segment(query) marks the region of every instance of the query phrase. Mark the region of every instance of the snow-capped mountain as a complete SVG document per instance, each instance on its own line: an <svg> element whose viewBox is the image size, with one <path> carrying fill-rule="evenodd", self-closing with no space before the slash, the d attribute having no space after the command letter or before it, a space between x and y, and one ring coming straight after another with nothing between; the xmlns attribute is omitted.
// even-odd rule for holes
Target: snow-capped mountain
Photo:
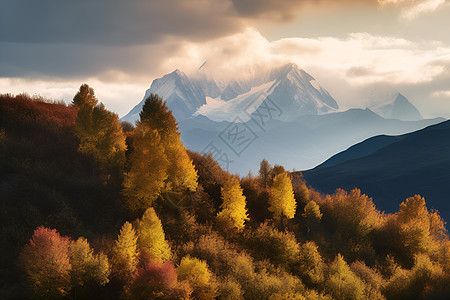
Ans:
<svg viewBox="0 0 450 300"><path fill-rule="evenodd" d="M381 86L359 91L361 101L360 105L369 109L350 109L346 111L339 111L338 105L331 95L309 74L294 64L288 64L280 67L269 69L255 68L229 81L219 81L212 78L201 68L195 73L188 76L179 70L173 72L153 81L141 102L137 105L122 119L133 123L139 119L139 113L147 96L151 93L156 93L165 100L178 122L182 141L188 149L202 153L211 153L221 166L229 171L245 174L250 170L257 171L261 160L265 158L272 163L282 164L288 169L296 168L305 169L312 168L337 153L355 144L375 135L384 134L395 135L410 132L443 121L439 119L422 120L420 114L410 102L397 91L389 87Z"/></svg>
<svg viewBox="0 0 450 300"><path fill-rule="evenodd" d="M155 80L145 94L144 99L129 112L122 120L129 121L133 123L139 118L139 113L146 98L151 93L155 93L162 97L166 100L169 108L179 122L193 116L203 115L214 121L248 121L261 105L265 107L276 107L277 112L272 118L284 121L292 121L303 115L315 115L338 111L338 105L328 92L317 83L312 76L294 64L288 64L271 70L262 70L242 79L236 79L228 82L221 90L213 79L209 78L203 73L195 74L191 77L178 70Z"/></svg>
<svg viewBox="0 0 450 300"><path fill-rule="evenodd" d="M151 93L160 95L166 101L169 108L177 120L180 121L190 117L197 111L197 109L206 103L205 96L205 91L209 94L215 95L218 93L218 89L214 82L206 80L202 81L198 80L193 80L187 77L184 73L177 69L171 73L153 81L150 88L145 93L143 100L138 104L127 114L121 120L133 123L139 119L139 114L146 99Z"/></svg>

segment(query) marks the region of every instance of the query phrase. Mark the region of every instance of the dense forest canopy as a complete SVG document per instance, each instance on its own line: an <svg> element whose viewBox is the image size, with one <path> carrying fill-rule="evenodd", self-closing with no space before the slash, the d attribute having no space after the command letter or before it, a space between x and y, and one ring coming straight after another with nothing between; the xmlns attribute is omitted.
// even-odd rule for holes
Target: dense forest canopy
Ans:
<svg viewBox="0 0 450 300"><path fill-rule="evenodd" d="M242 178L224 171L211 156L188 151L181 142L176 121L161 98L153 94L148 97L135 127L119 121L117 115L109 111L98 101L92 88L83 84L70 105L26 95L0 95L0 113L1 275L0 298L137 299L447 299L450 295L450 240L439 212L427 209L426 200L419 195L404 199L395 215L378 211L372 199L357 189L347 191L340 189L331 194L322 194L309 187L299 173L291 174L281 166L262 161L259 176L248 175Z"/></svg>

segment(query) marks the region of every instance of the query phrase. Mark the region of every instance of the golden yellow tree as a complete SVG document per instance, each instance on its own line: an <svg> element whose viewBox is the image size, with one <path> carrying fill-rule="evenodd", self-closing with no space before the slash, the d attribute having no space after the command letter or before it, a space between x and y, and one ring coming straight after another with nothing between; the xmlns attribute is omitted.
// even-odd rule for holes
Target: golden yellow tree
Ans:
<svg viewBox="0 0 450 300"><path fill-rule="evenodd" d="M137 229L138 241L138 245L141 252L149 259L153 259L164 262L171 258L171 250L169 245L165 238L165 234L160 220L157 215L154 209L150 206L145 212L142 218L138 223Z"/></svg>
<svg viewBox="0 0 450 300"><path fill-rule="evenodd" d="M115 276L120 279L125 280L129 279L135 270L138 262L137 255L137 236L135 231L132 226L130 222L125 222L120 231L118 238L115 242L113 249L112 259L113 267L113 271Z"/></svg>
<svg viewBox="0 0 450 300"><path fill-rule="evenodd" d="M103 170L111 170L114 168L123 166L125 159L125 152L126 148L125 137L117 115L107 110L103 104L97 105L98 101L95 96L94 90L86 84L83 84L73 99L73 104L79 108L75 125L75 132L80 142L79 147L79 151L93 158L93 173L94 171L94 162L98 162Z"/></svg>
<svg viewBox="0 0 450 300"><path fill-rule="evenodd" d="M232 176L224 185L221 189L221 197L223 202L220 206L221 210L218 214L217 218L231 224L234 227L238 229L242 229L246 220L249 220L247 212L246 203L246 198L243 194L243 190L240 186L238 178Z"/></svg>
<svg viewBox="0 0 450 300"><path fill-rule="evenodd" d="M139 124L133 132L133 140L132 144L133 150L129 157L130 169L125 175L123 185L123 193L130 209L133 211L143 210L151 206L154 200L158 197L165 186L165 181L167 178L167 168L169 163L164 152L164 148L161 142L158 132L152 129L146 124Z"/></svg>
<svg viewBox="0 0 450 300"><path fill-rule="evenodd" d="M274 177L272 186L270 190L269 199L269 211L271 211L275 217L280 217L282 221L285 216L287 219L291 219L295 216L296 208L296 202L293 191L291 180L287 172L278 174L278 175Z"/></svg>
<svg viewBox="0 0 450 300"><path fill-rule="evenodd" d="M69 251L70 262L72 266L71 273L72 286L79 287L89 285L104 285L109 282L110 266L107 257L102 253L95 255L88 242L85 238L81 237L70 244Z"/></svg>
<svg viewBox="0 0 450 300"><path fill-rule="evenodd" d="M206 262L196 258L192 258L188 256L183 257L177 269L178 278L181 280L187 280L193 288L193 292L192 295L194 299L214 299L217 295L217 285L214 280L212 272L210 271Z"/></svg>
<svg viewBox="0 0 450 300"><path fill-rule="evenodd" d="M364 299L364 283L353 273L348 265L340 254L338 255L331 265L329 272L329 276L325 285L326 291L335 299L341 300L348 299Z"/></svg>
<svg viewBox="0 0 450 300"><path fill-rule="evenodd" d="M323 283L324 279L324 274L325 264L318 250L318 246L312 241L309 241L301 245L299 253L298 264L298 272L302 279L305 283L314 286L318 286Z"/></svg>
<svg viewBox="0 0 450 300"><path fill-rule="evenodd" d="M415 195L414 197L410 197L400 204L399 212L396 215L398 224L400 228L401 240L396 242L402 243L402 251L401 255L405 257L404 261L412 263L413 259L416 254L434 252L438 249L440 240L435 237L439 233L432 234L435 228L433 220L435 220L436 214L429 214L426 204L425 199L419 195Z"/></svg>
<svg viewBox="0 0 450 300"><path fill-rule="evenodd" d="M152 129L156 130L161 138L161 142L164 148L164 152L169 162L167 170L166 190L179 191L183 191L187 189L192 191L196 189L198 176L191 159L189 157L185 148L180 139L180 135L176 121L166 104L158 95L151 94L146 100L143 107L138 124L146 124Z"/></svg>

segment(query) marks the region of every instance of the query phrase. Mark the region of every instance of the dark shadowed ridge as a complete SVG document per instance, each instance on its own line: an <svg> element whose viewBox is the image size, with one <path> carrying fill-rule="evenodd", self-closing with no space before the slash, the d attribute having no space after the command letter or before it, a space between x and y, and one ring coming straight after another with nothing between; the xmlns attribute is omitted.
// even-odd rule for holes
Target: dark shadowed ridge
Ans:
<svg viewBox="0 0 450 300"><path fill-rule="evenodd" d="M408 197L418 194L426 198L428 207L439 210L446 221L450 216L450 121L446 121L415 132L398 136L376 136L354 146L336 155L317 167L303 172L303 174L309 185L324 193L331 193L337 188L351 189L357 187L373 198L377 208L391 213L398 209L398 205Z"/></svg>

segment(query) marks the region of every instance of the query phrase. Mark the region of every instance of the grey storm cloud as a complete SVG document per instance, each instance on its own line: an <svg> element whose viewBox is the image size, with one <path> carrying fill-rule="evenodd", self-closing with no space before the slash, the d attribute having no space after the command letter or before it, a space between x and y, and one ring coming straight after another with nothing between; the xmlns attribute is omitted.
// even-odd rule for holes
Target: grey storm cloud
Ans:
<svg viewBox="0 0 450 300"><path fill-rule="evenodd" d="M0 77L77 77L119 72L136 75L145 74L150 68L155 74L165 61L182 49L184 42L202 42L230 35L241 31L246 27L261 23L288 22L294 18L305 5L343 6L362 2L376 4L379 0L140 0L0 0ZM293 49L291 51L316 51L316 49Z"/></svg>
<svg viewBox="0 0 450 300"><path fill-rule="evenodd" d="M36 1L23 0L1 0L2 4L0 15L0 41L7 42L42 43L82 43L112 45L116 46L125 45L143 44L155 42L167 36L179 36L185 39L194 40L202 40L219 37L236 31L243 27L245 23L252 19L264 18L265 21L280 22L286 22L292 19L305 4L321 4L332 3L338 5L362 1L350 0L333 1L329 0L172 0L43 0ZM363 2L377 3L377 0L363 0Z"/></svg>
<svg viewBox="0 0 450 300"><path fill-rule="evenodd" d="M0 40L6 42L47 43L80 43L114 45L124 45L143 44L157 41L166 36L181 36L188 39L205 39L232 32L239 28L241 23L226 1L212 0L204 1L196 0L192 1L176 0L156 1L134 0L130 1L116 0L64 0L42 0L38 1L18 0L2 0Z"/></svg>
<svg viewBox="0 0 450 300"><path fill-rule="evenodd" d="M370 4L377 5L379 4L378 0L231 0L233 4L234 9L242 16L258 18L268 18L273 21L288 21L296 17L299 11L306 5L318 5L335 7L339 7L354 4Z"/></svg>
<svg viewBox="0 0 450 300"><path fill-rule="evenodd" d="M162 62L180 48L183 41L195 42L208 40L236 32L243 28L242 20L237 16L229 2L220 0L172 0L156 1L134 0L44 0L37 1L21 0L1 0L0 17L0 77L37 77L41 76L56 77L96 76L100 73L117 70L126 73L141 74L150 68L155 71Z"/></svg>

